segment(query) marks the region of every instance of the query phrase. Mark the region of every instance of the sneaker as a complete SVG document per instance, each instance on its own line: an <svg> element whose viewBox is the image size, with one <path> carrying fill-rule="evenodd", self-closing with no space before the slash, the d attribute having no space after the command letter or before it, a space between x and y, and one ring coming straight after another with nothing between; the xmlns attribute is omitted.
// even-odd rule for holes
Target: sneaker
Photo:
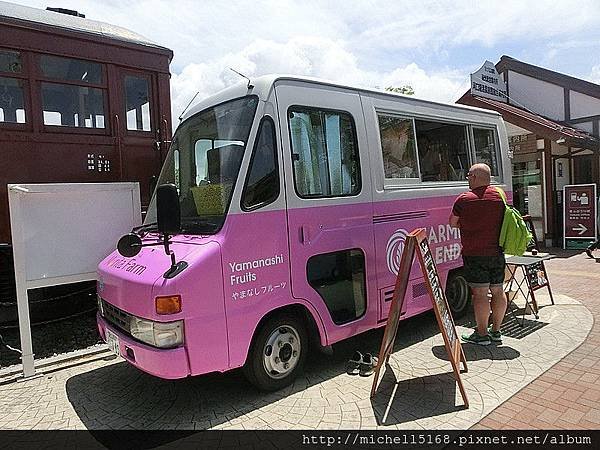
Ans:
<svg viewBox="0 0 600 450"><path fill-rule="evenodd" d="M593 259L594 259L594 257L592 253L592 250L588 248L585 251L588 256L589 257Z"/></svg>
<svg viewBox="0 0 600 450"><path fill-rule="evenodd" d="M477 344L480 345L487 345L491 344L491 339L489 335L482 336L475 330L472 334L468 335L466 334L461 336L461 338L464 342Z"/></svg>
<svg viewBox="0 0 600 450"><path fill-rule="evenodd" d="M502 342L502 335L500 331L493 331L491 324L488 328L488 335L490 338L492 342Z"/></svg>

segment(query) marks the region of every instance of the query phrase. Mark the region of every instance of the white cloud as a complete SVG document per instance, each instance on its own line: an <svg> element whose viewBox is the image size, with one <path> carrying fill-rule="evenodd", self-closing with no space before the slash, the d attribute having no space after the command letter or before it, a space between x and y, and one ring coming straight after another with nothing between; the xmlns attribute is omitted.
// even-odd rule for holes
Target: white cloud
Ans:
<svg viewBox="0 0 600 450"><path fill-rule="evenodd" d="M451 48L472 45L483 47L502 46L511 43L522 45L535 43L539 46L571 39L595 39L599 37L597 25L600 21L600 3L596 0L535 0L534 14L532 2L517 0L505 0L501 3L488 1L469 1L407 0L400 2L389 0L356 1L344 0L321 1L317 0L232 0L225 2L214 0L179 0L175 2L163 0L108 0L100 3L95 0L61 0L61 6L85 13L87 18L103 21L126 27L174 50L175 56L173 67L176 73L191 63L201 63L219 58L226 53L237 52L260 39L283 43L299 36L311 36L326 39L344 41L355 56L362 61L377 53L382 65L390 54L408 64L405 53L417 52L421 55L439 55ZM48 0L12 0L18 3L44 8Z"/></svg>
<svg viewBox="0 0 600 450"><path fill-rule="evenodd" d="M599 64L592 67L591 74L589 77L589 81L594 82L592 83L600 84L600 64Z"/></svg>
<svg viewBox="0 0 600 450"><path fill-rule="evenodd" d="M163 0L60 0L60 6L82 12L90 19L106 22L128 28L174 51L174 59L171 65L174 115L179 114L198 89L200 99L238 80L229 67L253 76L269 73L285 73L316 76L344 83L371 87L410 84L418 97L453 102L468 88L468 72L478 68L485 59L493 60L503 48L510 48L514 56L535 64L552 61L548 68L555 69L557 61L574 53L576 41L600 42L600 3L596 0L538 0L534 3L520 0L489 1L391 0L333 0L325 2L318 0L180 0L176 2ZM577 59L578 73L589 73L595 61L589 61L586 54ZM47 6L48 0L11 0L17 3L42 8ZM538 55L545 51L545 58Z"/></svg>
<svg viewBox="0 0 600 450"><path fill-rule="evenodd" d="M455 101L461 93L461 85L466 90L468 86L468 73L447 70L430 74L414 63L387 72L361 69L355 56L342 43L327 39L311 37L296 37L285 43L263 40L257 40L238 52L229 54L209 62L198 64L190 64L184 68L180 74L174 74L171 80L173 112L174 119L178 116L196 93L200 91L197 101L239 81L239 76L230 71L230 67L252 77L273 73L309 76L326 79L340 83L366 87L379 87L411 85L415 91L416 97L445 102Z"/></svg>

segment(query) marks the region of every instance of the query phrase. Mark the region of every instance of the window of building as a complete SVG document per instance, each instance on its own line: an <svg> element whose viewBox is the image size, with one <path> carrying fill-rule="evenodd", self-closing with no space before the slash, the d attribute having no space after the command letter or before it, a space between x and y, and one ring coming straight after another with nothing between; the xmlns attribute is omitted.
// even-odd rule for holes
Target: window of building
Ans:
<svg viewBox="0 0 600 450"><path fill-rule="evenodd" d="M419 178L416 153L413 120L411 119L378 114L378 118L385 179L402 178Z"/></svg>
<svg viewBox="0 0 600 450"><path fill-rule="evenodd" d="M495 130L491 129L477 128L473 127L473 131L475 152L475 160L479 163L485 163L490 167L492 176L498 176L499 174L498 154L497 147L497 142Z"/></svg>
<svg viewBox="0 0 600 450"><path fill-rule="evenodd" d="M354 121L349 113L302 107L293 107L289 112L289 128L291 139L295 187L299 196L313 198L355 195L361 190L361 179L359 158Z"/></svg>
<svg viewBox="0 0 600 450"><path fill-rule="evenodd" d="M467 126L464 125L422 120L415 120L415 124L417 140L417 146L422 182L441 181L464 181L470 165L469 158Z"/></svg>
<svg viewBox="0 0 600 450"><path fill-rule="evenodd" d="M7 50L0 50L0 123L14 123L18 124L26 122L24 90L26 81L22 79L23 65L21 54L19 52Z"/></svg>
<svg viewBox="0 0 600 450"><path fill-rule="evenodd" d="M48 55L41 55L39 61L42 78L41 86L42 108L44 125L48 125L81 128L102 129L106 128L105 119L106 87L102 64L76 59L59 57Z"/></svg>
<svg viewBox="0 0 600 450"><path fill-rule="evenodd" d="M149 86L148 79L142 77L132 76L125 76L125 91L126 107L127 129L137 131L151 131Z"/></svg>
<svg viewBox="0 0 600 450"><path fill-rule="evenodd" d="M242 207L247 210L264 206L276 200L279 195L280 189L279 174L277 160L277 151L275 133L275 126L273 120L269 117L265 117L260 127L249 168L245 187L242 196Z"/></svg>

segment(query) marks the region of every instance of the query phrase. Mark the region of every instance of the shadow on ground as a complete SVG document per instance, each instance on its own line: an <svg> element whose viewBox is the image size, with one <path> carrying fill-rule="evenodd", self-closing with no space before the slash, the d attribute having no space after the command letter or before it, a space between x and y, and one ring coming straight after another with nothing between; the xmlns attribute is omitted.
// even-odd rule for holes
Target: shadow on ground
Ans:
<svg viewBox="0 0 600 450"><path fill-rule="evenodd" d="M312 349L306 364L304 375L298 378L293 385L274 393L259 392L247 382L240 370L235 370L221 374L211 374L179 380L163 380L144 373L125 362L117 363L76 375L67 380L66 389L68 398L79 417L88 429L171 429L177 426L192 429L205 429L219 425L288 397L296 393L345 373L346 362L357 349L364 353L378 354L383 334L383 327L346 340L333 346L333 355L326 355ZM433 313L429 312L401 322L394 348L395 352L440 333Z"/></svg>
<svg viewBox="0 0 600 450"><path fill-rule="evenodd" d="M372 405L378 425L390 426L436 416L465 409L464 405L456 405L456 392L457 384L452 372L420 377L398 381L393 368L386 364L376 395L371 400Z"/></svg>

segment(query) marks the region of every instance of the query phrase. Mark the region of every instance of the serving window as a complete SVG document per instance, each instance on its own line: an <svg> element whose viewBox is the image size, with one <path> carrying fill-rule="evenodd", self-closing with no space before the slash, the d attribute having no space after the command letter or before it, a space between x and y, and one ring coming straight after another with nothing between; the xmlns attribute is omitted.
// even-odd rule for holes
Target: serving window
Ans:
<svg viewBox="0 0 600 450"><path fill-rule="evenodd" d="M394 189L407 184L411 185L423 183L466 183L466 176L471 165L475 163L486 163L490 168L493 181L501 181L501 167L500 148L497 131L493 126L475 125L417 117L401 116L386 112L377 112L377 119L381 149L383 179L384 187Z"/></svg>

